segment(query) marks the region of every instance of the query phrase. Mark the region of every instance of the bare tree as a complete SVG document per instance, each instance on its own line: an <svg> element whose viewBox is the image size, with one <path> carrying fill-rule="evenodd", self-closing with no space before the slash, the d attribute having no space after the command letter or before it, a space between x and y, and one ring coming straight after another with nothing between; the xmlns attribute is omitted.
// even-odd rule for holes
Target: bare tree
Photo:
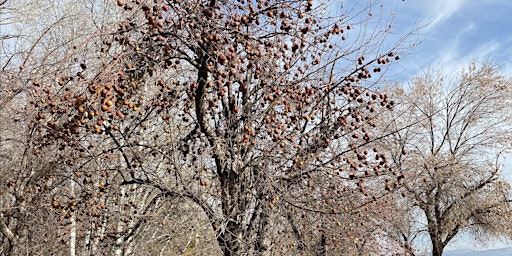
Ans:
<svg viewBox="0 0 512 256"><path fill-rule="evenodd" d="M404 178L388 164L386 156L372 145L379 137L372 135L376 116L393 108L394 103L377 90L381 71L390 63L398 60L402 42L382 44L391 30L386 17L379 13L380 0L342 8L342 13L331 13L328 7L333 3L315 3L311 1L156 1L150 2L117 0L117 11L105 7L99 9L119 16L115 23L101 23L88 33L75 29L77 25L57 15L21 55L9 64L19 63L21 78L28 85L27 106L35 111L27 127L33 136L28 144L32 154L46 163L47 169L35 180L47 193L45 213L52 217L52 222L41 222L36 228L55 223L51 237L65 237L58 240L72 253L129 255L141 252L140 243L174 243L184 253L195 250L218 249L225 255L276 253L367 253L377 249L374 234L380 233L385 226L376 226L384 211L393 207L385 196L400 186L387 181ZM183 230L185 225L168 223L179 220L194 227L209 228L202 237ZM216 244L205 246L195 241L209 235L214 235ZM162 207L171 205L182 214L171 219ZM183 233L188 242L175 241L176 233Z"/></svg>
<svg viewBox="0 0 512 256"><path fill-rule="evenodd" d="M447 244L460 233L467 232L482 240L495 237L511 237L510 184L500 176L500 156L508 147L511 129L510 96L511 80L501 75L497 67L489 63L478 64L473 63L457 77L447 81L439 72L431 71L422 76L413 79L406 90L395 90L395 94L400 100L399 108L389 120L393 120L389 126L392 130L407 124L414 124L409 127L401 130L392 136L387 147L397 167L407 176L404 187L405 205L413 211L419 210L424 214L425 224L410 223L409 228L427 232L432 243L432 255L441 255ZM422 220L417 218L412 221Z"/></svg>

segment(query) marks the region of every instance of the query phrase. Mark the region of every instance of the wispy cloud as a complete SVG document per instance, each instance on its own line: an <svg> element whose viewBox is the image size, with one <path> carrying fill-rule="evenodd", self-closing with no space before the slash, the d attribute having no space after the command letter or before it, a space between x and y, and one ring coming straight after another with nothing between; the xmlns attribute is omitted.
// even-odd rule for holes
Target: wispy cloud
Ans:
<svg viewBox="0 0 512 256"><path fill-rule="evenodd" d="M420 29L419 44L409 55L403 56L402 60L390 70L390 77L403 82L433 66L442 66L446 74L453 74L465 67L474 59L484 61L489 60L501 65L503 74L512 75L512 33L510 29L512 22L508 11L512 6L512 0L493 0L481 1L459 0L432 0L430 1L406 1L401 5L397 5L398 21L397 26L402 28L410 26L411 22L415 21L426 25ZM392 7L395 2L391 0L387 0Z"/></svg>
<svg viewBox="0 0 512 256"><path fill-rule="evenodd" d="M463 30L458 34L443 48L439 49L439 51L435 53L436 57L433 63L437 63L442 65L443 69L446 74L453 74L465 67L474 59L481 59L492 58L495 53L500 50L502 46L501 42L492 39L487 41L483 41L476 45L467 45L463 36L464 34L473 30L474 27L471 23L467 28Z"/></svg>
<svg viewBox="0 0 512 256"><path fill-rule="evenodd" d="M464 5L468 0L436 0L434 1L428 1L428 5L424 5L427 7L427 11L426 16L429 22L429 24L424 28L428 31L432 30L438 25L444 22L459 11Z"/></svg>

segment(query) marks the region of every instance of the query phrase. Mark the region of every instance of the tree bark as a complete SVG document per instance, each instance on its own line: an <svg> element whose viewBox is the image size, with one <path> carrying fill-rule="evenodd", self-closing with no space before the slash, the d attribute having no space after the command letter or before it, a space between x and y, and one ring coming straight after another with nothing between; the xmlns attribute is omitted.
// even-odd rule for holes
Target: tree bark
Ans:
<svg viewBox="0 0 512 256"><path fill-rule="evenodd" d="M431 240L432 246L432 255L435 256L442 256L446 243L443 243L441 238L437 231L437 227L429 231L429 235ZM430 221L434 221L432 220L427 220Z"/></svg>
<svg viewBox="0 0 512 256"><path fill-rule="evenodd" d="M74 213L73 213L70 218L70 227L69 248L69 255L71 256L75 256L76 254L76 217ZM67 168L67 172L70 178L69 180L70 184L69 183L70 193L71 197L75 200L75 183L73 179L70 177L73 175L70 167L65 167Z"/></svg>
<svg viewBox="0 0 512 256"><path fill-rule="evenodd" d="M227 225L226 230L225 230L219 235L217 239L222 250L224 256L234 256L239 255L239 251L240 247L239 242L234 232L235 226L236 225L231 222Z"/></svg>

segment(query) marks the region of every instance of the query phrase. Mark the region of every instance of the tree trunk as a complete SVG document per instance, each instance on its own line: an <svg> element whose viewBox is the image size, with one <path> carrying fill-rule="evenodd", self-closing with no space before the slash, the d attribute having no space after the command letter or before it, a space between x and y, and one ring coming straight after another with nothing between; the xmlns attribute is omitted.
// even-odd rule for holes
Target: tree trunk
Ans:
<svg viewBox="0 0 512 256"><path fill-rule="evenodd" d="M4 223L4 217L2 213L0 213L0 230L4 236L7 240L8 244L5 249L4 251L8 252L8 255L12 253L14 255L15 255L15 251L14 251L16 247L17 239L16 235L12 232L10 228Z"/></svg>
<svg viewBox="0 0 512 256"><path fill-rule="evenodd" d="M235 256L239 255L240 251L239 253L240 248L239 241L237 237L235 231L237 229L232 227L237 224L235 224L231 222L227 225L226 229L219 234L217 239L220 246L223 252L223 256Z"/></svg>
<svg viewBox="0 0 512 256"><path fill-rule="evenodd" d="M75 213L73 213L70 218L70 226L69 247L69 255L71 256L75 256L76 254L76 218ZM75 199L75 183L73 179L71 178L73 174L71 169L70 167L66 167L67 169L67 173L70 178L69 179L70 185L69 183L70 194L74 201Z"/></svg>
<svg viewBox="0 0 512 256"><path fill-rule="evenodd" d="M435 256L442 256L443 250L444 252L444 247L445 247L441 241L440 237L439 237L436 235L431 233L430 236L432 244L432 255Z"/></svg>
<svg viewBox="0 0 512 256"><path fill-rule="evenodd" d="M118 218L117 223L117 231L116 229L117 237L115 243L115 247L114 254L115 256L119 256L121 255L123 250L122 251L123 241L124 243L123 234L124 228L123 226L124 224L122 220ZM120 193L120 205L122 205L126 202L124 202L125 196L125 189L126 188L122 187Z"/></svg>
<svg viewBox="0 0 512 256"><path fill-rule="evenodd" d="M317 255L320 256L325 256L327 255L326 240L326 235L323 233L322 233L320 242L319 243L318 251Z"/></svg>

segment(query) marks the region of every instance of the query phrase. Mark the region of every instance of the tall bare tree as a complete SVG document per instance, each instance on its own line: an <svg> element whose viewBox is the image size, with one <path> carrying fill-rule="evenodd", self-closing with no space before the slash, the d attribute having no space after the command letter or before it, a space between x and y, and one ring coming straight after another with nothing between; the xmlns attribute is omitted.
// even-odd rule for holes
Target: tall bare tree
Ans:
<svg viewBox="0 0 512 256"><path fill-rule="evenodd" d="M317 3L310 1L154 1L150 2L117 0L118 9L109 9L99 1L90 1L102 12L119 16L115 24L98 22L102 16L89 16L93 26L81 31L56 9L53 21L48 23L24 54L9 63L19 63L22 84L27 85L27 106L35 111L32 122L27 126L33 136L28 144L31 154L45 162L47 168L33 184L45 189L48 203L45 213L52 217L52 238L62 235L60 248L67 247L70 253L128 255L142 252L137 243L149 236L155 242L173 243L185 253L201 246L198 233L182 235L190 241L184 244L172 240L186 225L168 224L174 220L202 228L206 226L216 242L210 251L218 249L225 255L276 253L363 253L379 240L370 234L383 231L375 225L385 209L390 209L389 202L378 211L379 202L385 202L387 194L401 185L387 182L404 176L394 172L385 155L371 144L380 137L373 136L374 120L379 113L392 109L395 103L378 90L380 73L390 63L398 60L403 38L394 43L384 43L392 28L384 14L379 13L380 1L369 1L330 12L331 2ZM185 209L181 215L170 220L163 206ZM184 213L194 211L195 222L188 222ZM147 227L160 227L153 231Z"/></svg>
<svg viewBox="0 0 512 256"><path fill-rule="evenodd" d="M431 71L422 76L414 78L405 90L396 89L394 95L398 97L400 102L396 112L385 120L393 120L388 127L395 129L406 124L414 124L409 127L401 130L392 136L387 147L396 165L406 176L404 188L405 204L413 211L421 210L426 221L425 225L418 225L419 218L411 219L409 227L417 230L408 234L414 235L422 231L427 232L432 244L432 255L441 255L447 244L460 233L470 233L482 240L495 237L511 237L512 233L510 201L511 191L510 185L500 174L501 166L500 157L508 148L511 131L510 93L512 84L510 79L501 75L497 67L489 63L473 63L456 77L447 80L440 72Z"/></svg>

